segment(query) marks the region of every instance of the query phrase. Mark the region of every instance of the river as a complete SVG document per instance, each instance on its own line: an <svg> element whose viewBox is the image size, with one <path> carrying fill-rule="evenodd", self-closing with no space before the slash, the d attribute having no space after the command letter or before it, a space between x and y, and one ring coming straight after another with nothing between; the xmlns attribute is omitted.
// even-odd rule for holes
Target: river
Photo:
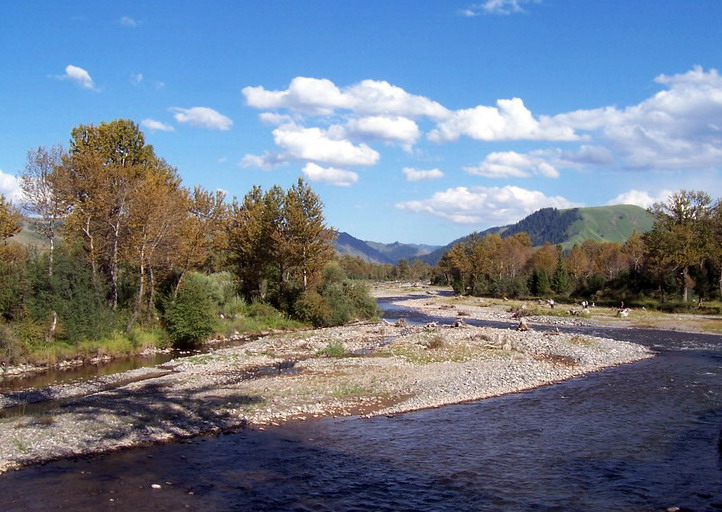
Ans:
<svg viewBox="0 0 722 512"><path fill-rule="evenodd" d="M93 457L51 463L0 476L0 511L92 510L321 511L662 511L672 507L697 511L722 510L722 462L718 445L722 423L722 337L647 330L593 329L593 333L643 343L659 352L655 358L598 372L559 384L478 402L374 419L345 418L295 422L261 431L248 430ZM388 310L390 318L405 312Z"/></svg>

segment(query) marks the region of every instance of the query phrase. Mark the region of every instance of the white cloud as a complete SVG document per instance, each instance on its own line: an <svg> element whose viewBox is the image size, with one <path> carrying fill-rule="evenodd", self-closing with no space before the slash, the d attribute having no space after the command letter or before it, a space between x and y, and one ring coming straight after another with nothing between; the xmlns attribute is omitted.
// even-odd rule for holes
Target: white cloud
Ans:
<svg viewBox="0 0 722 512"><path fill-rule="evenodd" d="M270 170L286 164L288 163L290 159L288 155L280 152L265 152L261 155L255 155L249 154L245 155L241 161L240 166L247 168L259 168L265 170Z"/></svg>
<svg viewBox="0 0 722 512"><path fill-rule="evenodd" d="M4 195L5 198L18 205L22 197L22 192L20 186L20 179L16 176L9 174L7 174L0 170L0 194Z"/></svg>
<svg viewBox="0 0 722 512"><path fill-rule="evenodd" d="M674 193L670 190L661 190L654 194L653 195L646 191L632 189L615 197L607 203L608 205L631 204L639 206L643 208L650 208L654 203L667 201L669 197Z"/></svg>
<svg viewBox="0 0 722 512"><path fill-rule="evenodd" d="M123 26L127 27L134 28L140 25L140 22L131 17L127 16L123 16L119 19L119 23Z"/></svg>
<svg viewBox="0 0 722 512"><path fill-rule="evenodd" d="M82 87L91 90L96 90L95 85L89 73L85 69L72 65L68 65L65 69L65 74L57 77L61 79L69 79Z"/></svg>
<svg viewBox="0 0 722 512"><path fill-rule="evenodd" d="M434 193L430 199L404 202L396 204L397 208L417 213L426 213L447 219L459 224L476 224L482 227L506 225L517 221L541 208L547 207L568 208L581 206L559 196L549 197L538 191L534 191L512 186L503 187L457 187Z"/></svg>
<svg viewBox="0 0 722 512"><path fill-rule="evenodd" d="M439 123L436 128L429 133L428 138L435 142L445 142L457 140L460 136L464 135L476 140L490 141L509 140L538 140L571 141L579 139L572 128L549 117L541 116L538 121L526 107L520 98L497 100L496 107L480 106L469 109L464 109L453 112L449 118Z"/></svg>
<svg viewBox="0 0 722 512"><path fill-rule="evenodd" d="M344 166L353 165L374 165L378 160L380 154L365 144L355 145L349 141L341 138L337 138L333 131L325 131L317 127L307 128L292 124L287 124L272 130L275 143L285 150L290 159L313 161L327 164Z"/></svg>
<svg viewBox="0 0 722 512"><path fill-rule="evenodd" d="M132 73L130 76L130 80L131 84L135 86L139 86L143 81L144 77L142 73Z"/></svg>
<svg viewBox="0 0 722 512"><path fill-rule="evenodd" d="M170 109L171 112L175 112L174 117L177 122L203 128L225 131L229 130L234 123L231 119L208 107L195 107L187 109L175 107Z"/></svg>
<svg viewBox="0 0 722 512"><path fill-rule="evenodd" d="M477 16L481 14L485 14L506 15L526 12L521 6L528 3L540 3L542 0L486 0L485 2L478 4L474 4L461 11L462 15L469 17Z"/></svg>
<svg viewBox="0 0 722 512"><path fill-rule="evenodd" d="M354 172L331 167L325 168L313 163L309 163L301 170L308 178L311 181L321 182L337 186L350 186L358 181L358 174Z"/></svg>
<svg viewBox="0 0 722 512"><path fill-rule="evenodd" d="M405 150L409 151L420 135L420 131L418 125L413 121L407 118L398 116L370 116L351 119L346 125L349 135L363 139L378 139L392 143L399 143Z"/></svg>
<svg viewBox="0 0 722 512"><path fill-rule="evenodd" d="M276 113L268 112L263 113L259 114L259 118L263 123L276 126L290 123L294 122L291 116Z"/></svg>
<svg viewBox="0 0 722 512"><path fill-rule="evenodd" d="M419 170L414 168L406 167L402 169L402 173L404 174L406 181L413 182L422 181L426 181L440 178L444 176L444 174L441 170L437 169L425 170Z"/></svg>
<svg viewBox="0 0 722 512"><path fill-rule="evenodd" d="M621 110L613 107L577 111L555 116L553 121L578 130L597 131L607 147L613 151L627 168L669 170L704 169L722 166L722 78L716 70L705 71L698 66L685 73L671 76L660 75L654 81L668 87L640 103Z"/></svg>
<svg viewBox="0 0 722 512"><path fill-rule="evenodd" d="M443 106L425 97L410 94L403 90L384 81L366 80L348 87L341 89L330 80L304 77L295 77L286 90L270 91L261 86L243 88L242 92L249 106L260 109L286 109L296 112L314 115L330 115L339 110L345 110L362 115L376 115L414 117L425 116L437 119L447 117L448 111Z"/></svg>
<svg viewBox="0 0 722 512"><path fill-rule="evenodd" d="M174 131L174 126L155 120L147 118L141 121L141 126L151 131L163 131L167 132Z"/></svg>
<svg viewBox="0 0 722 512"><path fill-rule="evenodd" d="M559 177L559 173L554 166L549 163L544 159L511 151L506 152L495 152L491 153L477 166L463 168L467 173L490 178L525 178L536 175L553 178Z"/></svg>

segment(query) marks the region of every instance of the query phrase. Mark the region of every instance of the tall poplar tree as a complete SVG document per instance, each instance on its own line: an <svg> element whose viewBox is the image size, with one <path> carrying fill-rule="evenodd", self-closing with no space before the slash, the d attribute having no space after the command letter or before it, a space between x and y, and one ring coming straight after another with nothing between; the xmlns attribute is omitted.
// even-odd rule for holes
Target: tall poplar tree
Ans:
<svg viewBox="0 0 722 512"><path fill-rule="evenodd" d="M652 250L658 252L653 257L680 271L682 285L682 301L687 302L689 298L689 289L692 283L689 274L690 267L701 263L706 255L707 244L706 225L709 219L711 198L707 193L700 191L690 191L682 190L671 195L667 202L654 204L649 211L656 217L656 222L651 232L645 234L645 239L650 241L649 246Z"/></svg>
<svg viewBox="0 0 722 512"><path fill-rule="evenodd" d="M63 146L55 145L48 150L41 146L28 152L25 169L20 178L20 183L23 194L23 208L34 215L32 222L38 231L49 241L48 275L52 276L53 272L55 241L61 223L67 212L67 207L62 201L54 189L51 178L56 168L62 165L64 154Z"/></svg>

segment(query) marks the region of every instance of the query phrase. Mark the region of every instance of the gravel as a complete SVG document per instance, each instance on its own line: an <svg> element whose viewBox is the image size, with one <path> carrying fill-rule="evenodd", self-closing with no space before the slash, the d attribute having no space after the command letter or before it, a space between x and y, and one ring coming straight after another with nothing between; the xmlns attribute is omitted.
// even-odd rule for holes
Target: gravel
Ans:
<svg viewBox="0 0 722 512"><path fill-rule="evenodd" d="M0 396L0 472L54 459L101 452L249 426L261 429L267 425L328 415L388 415L501 395L565 380L599 369L652 357L650 351L639 345L589 336L479 327L396 326L381 322L266 336L243 345L170 361L156 368L135 370L79 384L68 384ZM433 298L404 302L420 308L433 307L439 311L439 303L425 306L418 301L433 302ZM340 357L326 357L334 349Z"/></svg>

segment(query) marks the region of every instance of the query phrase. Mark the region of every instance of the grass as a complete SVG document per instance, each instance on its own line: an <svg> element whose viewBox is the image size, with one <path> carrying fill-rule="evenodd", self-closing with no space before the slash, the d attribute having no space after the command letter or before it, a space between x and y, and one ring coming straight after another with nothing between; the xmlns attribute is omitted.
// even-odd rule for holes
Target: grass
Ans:
<svg viewBox="0 0 722 512"><path fill-rule="evenodd" d="M328 357L334 357L336 358L347 357L349 354L343 342L336 340L327 344L324 348L317 351L317 356Z"/></svg>
<svg viewBox="0 0 722 512"><path fill-rule="evenodd" d="M338 398L344 398L352 396L359 396L371 394L372 390L359 384L353 383L343 383L336 387L331 393L333 397Z"/></svg>
<svg viewBox="0 0 722 512"><path fill-rule="evenodd" d="M239 333L250 334L265 332L271 330L295 330L307 327L304 323L289 319L279 314L275 315L255 317L243 316L228 317L220 320L220 335L229 336Z"/></svg>
<svg viewBox="0 0 722 512"><path fill-rule="evenodd" d="M406 359L409 363L423 365L441 362L461 362L488 357L498 357L499 351L481 347L475 347L464 344L452 344L444 343L444 345L431 350L422 343L395 343L391 345L383 352L380 355L388 354Z"/></svg>

